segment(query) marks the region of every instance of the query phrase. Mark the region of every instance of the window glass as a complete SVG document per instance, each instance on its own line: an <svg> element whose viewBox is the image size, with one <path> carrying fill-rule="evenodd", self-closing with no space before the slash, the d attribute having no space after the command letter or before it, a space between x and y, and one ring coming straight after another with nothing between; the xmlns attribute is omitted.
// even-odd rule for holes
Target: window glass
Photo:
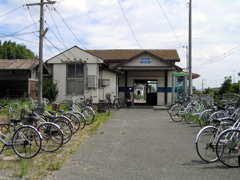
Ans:
<svg viewBox="0 0 240 180"><path fill-rule="evenodd" d="M67 94L71 94L75 93L74 86L75 88L75 81L73 80L68 80L67 83Z"/></svg>
<svg viewBox="0 0 240 180"><path fill-rule="evenodd" d="M84 65L82 64L68 64L67 67L67 94L71 94L75 93L76 94L83 94L84 92Z"/></svg>
<svg viewBox="0 0 240 180"><path fill-rule="evenodd" d="M76 81L76 94L83 94L83 81Z"/></svg>
<svg viewBox="0 0 240 180"><path fill-rule="evenodd" d="M148 81L148 93L157 93L157 81Z"/></svg>
<svg viewBox="0 0 240 180"><path fill-rule="evenodd" d="M31 79L36 79L35 72L33 69L31 72Z"/></svg>
<svg viewBox="0 0 240 180"><path fill-rule="evenodd" d="M84 77L83 72L83 64L77 64L76 67L76 78L83 78Z"/></svg>
<svg viewBox="0 0 240 180"><path fill-rule="evenodd" d="M75 78L75 64L69 64L68 66L67 73L67 77L70 78Z"/></svg>

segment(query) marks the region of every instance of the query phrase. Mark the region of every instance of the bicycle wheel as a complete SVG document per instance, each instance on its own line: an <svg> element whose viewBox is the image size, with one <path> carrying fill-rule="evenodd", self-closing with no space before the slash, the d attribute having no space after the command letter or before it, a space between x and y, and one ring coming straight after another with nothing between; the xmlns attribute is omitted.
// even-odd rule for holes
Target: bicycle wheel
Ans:
<svg viewBox="0 0 240 180"><path fill-rule="evenodd" d="M184 117L186 121L187 122L191 124L195 123L199 118L199 113L197 113L196 109L193 107L189 107L185 109L184 113Z"/></svg>
<svg viewBox="0 0 240 180"><path fill-rule="evenodd" d="M202 129L204 127L210 125L210 123L209 119L211 115L213 112L213 110L207 110L203 111L200 115L199 120L199 124Z"/></svg>
<svg viewBox="0 0 240 180"><path fill-rule="evenodd" d="M13 147L14 151L19 157L27 159L36 156L39 152L41 148L42 143L42 139L40 135L36 129L30 126L22 126L15 132L12 139Z"/></svg>
<svg viewBox="0 0 240 180"><path fill-rule="evenodd" d="M57 124L59 126L63 133L63 144L65 144L69 142L71 140L72 136L72 127L69 126L69 122L68 124L63 117L57 117L54 121L53 123Z"/></svg>
<svg viewBox="0 0 240 180"><path fill-rule="evenodd" d="M197 135L195 143L196 145L196 149L199 156L202 160L209 163L217 161L218 159L216 152L216 142L218 133L218 129L216 127L212 126L208 126L199 131L198 135Z"/></svg>
<svg viewBox="0 0 240 180"><path fill-rule="evenodd" d="M171 109L175 104L172 103L168 105L167 107L167 111L170 115L171 112Z"/></svg>
<svg viewBox="0 0 240 180"><path fill-rule="evenodd" d="M95 114L93 110L89 107L85 107L83 110L82 114L83 114L86 120L86 125L88 125L92 123L93 123L95 116Z"/></svg>
<svg viewBox="0 0 240 180"><path fill-rule="evenodd" d="M110 112L110 110L109 106L105 105L107 104L101 103L99 104L98 105L98 112L103 116L109 116Z"/></svg>
<svg viewBox="0 0 240 180"><path fill-rule="evenodd" d="M79 130L80 126L80 121L78 117L78 116L73 113L66 113L63 115L67 117L71 120L73 127L72 128L72 132L73 134L77 132Z"/></svg>
<svg viewBox="0 0 240 180"><path fill-rule="evenodd" d="M180 122L183 118L183 116L184 108L180 105L176 105L172 107L171 110L170 116L172 120L176 122Z"/></svg>
<svg viewBox="0 0 240 180"><path fill-rule="evenodd" d="M41 149L48 152L53 152L57 150L62 146L63 142L63 133L60 129L60 127L53 123L51 123L47 122L47 123L42 124L37 128L39 133L41 134L42 138L42 145Z"/></svg>
<svg viewBox="0 0 240 180"><path fill-rule="evenodd" d="M80 129L84 129L86 125L86 120L83 114L79 112L71 112L73 113L77 116L80 122Z"/></svg>
<svg viewBox="0 0 240 180"><path fill-rule="evenodd" d="M240 137L239 139L240 131L238 130L230 130L230 129L225 131L220 135L216 145L217 152L217 156L221 162L225 165L229 167L239 167L239 153Z"/></svg>

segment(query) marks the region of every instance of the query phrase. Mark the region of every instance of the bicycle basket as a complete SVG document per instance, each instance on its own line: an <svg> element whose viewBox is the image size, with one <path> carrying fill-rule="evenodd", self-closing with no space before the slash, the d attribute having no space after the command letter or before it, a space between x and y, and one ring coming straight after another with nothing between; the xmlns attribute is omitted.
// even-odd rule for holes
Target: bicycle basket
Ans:
<svg viewBox="0 0 240 180"><path fill-rule="evenodd" d="M42 115L43 115L46 109L44 107L42 108L37 108L35 112L37 113L35 114Z"/></svg>
<svg viewBox="0 0 240 180"><path fill-rule="evenodd" d="M110 93L106 93L106 97L108 100L111 96L111 94Z"/></svg>
<svg viewBox="0 0 240 180"><path fill-rule="evenodd" d="M20 113L20 117L21 119L26 118L28 118L30 113L32 112L26 109L27 108L22 108Z"/></svg>
<svg viewBox="0 0 240 180"><path fill-rule="evenodd" d="M73 102L70 100L66 100L66 107L68 108L72 108L73 106Z"/></svg>

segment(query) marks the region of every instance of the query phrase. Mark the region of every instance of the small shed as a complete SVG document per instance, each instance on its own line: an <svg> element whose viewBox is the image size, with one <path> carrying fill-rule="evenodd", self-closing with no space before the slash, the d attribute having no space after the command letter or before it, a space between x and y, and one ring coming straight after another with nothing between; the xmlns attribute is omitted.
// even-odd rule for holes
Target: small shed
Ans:
<svg viewBox="0 0 240 180"><path fill-rule="evenodd" d="M0 97L2 98L4 97L17 98L21 97L25 95L30 95L33 99L37 99L37 87L36 85L38 81L38 68L39 60L37 59L0 59Z"/></svg>

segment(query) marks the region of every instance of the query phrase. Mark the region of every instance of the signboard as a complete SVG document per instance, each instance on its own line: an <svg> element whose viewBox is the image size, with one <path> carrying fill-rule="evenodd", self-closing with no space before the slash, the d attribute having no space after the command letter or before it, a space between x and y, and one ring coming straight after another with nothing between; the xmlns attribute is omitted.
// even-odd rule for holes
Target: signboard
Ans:
<svg viewBox="0 0 240 180"><path fill-rule="evenodd" d="M151 59L148 57L144 57L146 58L141 58L140 63L141 64L151 64Z"/></svg>

